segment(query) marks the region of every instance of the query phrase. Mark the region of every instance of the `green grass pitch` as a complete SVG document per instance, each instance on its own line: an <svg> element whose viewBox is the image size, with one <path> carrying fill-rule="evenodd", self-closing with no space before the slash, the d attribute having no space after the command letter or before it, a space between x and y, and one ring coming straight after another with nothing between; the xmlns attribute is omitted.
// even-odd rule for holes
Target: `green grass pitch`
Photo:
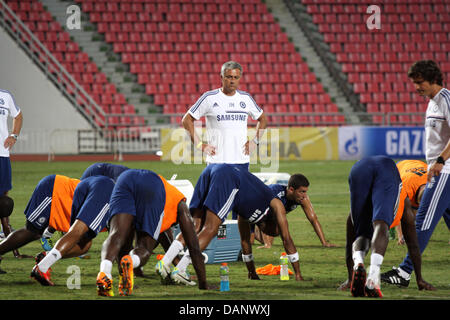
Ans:
<svg viewBox="0 0 450 320"><path fill-rule="evenodd" d="M183 286L166 286L161 284L154 271L157 254L163 253L162 248L158 247L144 268L145 278L136 278L134 294L128 297L118 297L117 286L118 278L116 266L114 267L115 297L109 298L96 296L95 281L99 270L101 246L108 233L101 233L94 241L89 253L90 259L73 258L60 260L53 267L52 278L56 285L52 287L43 287L29 277L30 272L34 264L32 259L16 259L11 252L4 255L1 267L8 273L0 275L0 299L23 300L53 299L64 300L106 300L110 299L181 300L336 300L354 299L349 292L336 291L340 283L346 279L345 254L345 224L349 209L349 196L347 178L353 161L286 161L280 163L279 172L304 173L310 181L309 194L327 239L338 246L334 248L323 248L311 225L300 208L290 213L288 218L291 234L300 254L301 270L305 281L280 281L278 276L261 276L261 281L248 280L245 264L241 262L230 262L230 283L231 291L224 293L217 289L205 291ZM394 286L383 285L382 289L385 299L403 300L446 300L450 299L449 254L449 243L450 233L442 220L437 227L423 256L423 277L439 290L432 292L418 291L414 277L406 290ZM24 209L38 181L49 174L60 174L76 178L80 177L82 173L91 163L87 162L13 162L13 188L9 193L16 203L11 219L12 226L16 229L23 227L25 223ZM127 167L153 170L169 179L173 174L177 173L179 179L189 179L194 185L204 165L176 165L169 162L123 162ZM256 242L253 248L256 266L261 267L268 264L277 264L280 254L283 250L280 239L276 238L272 249L256 249L260 244ZM406 253L406 247L397 245L396 240L390 241L382 268L384 272L399 264ZM219 286L219 264L206 264L208 283ZM34 255L43 250L37 240L19 249L21 254ZM81 281L79 289L70 287L73 268L80 271ZM250 170L255 172L260 169L255 165L251 165Z"/></svg>

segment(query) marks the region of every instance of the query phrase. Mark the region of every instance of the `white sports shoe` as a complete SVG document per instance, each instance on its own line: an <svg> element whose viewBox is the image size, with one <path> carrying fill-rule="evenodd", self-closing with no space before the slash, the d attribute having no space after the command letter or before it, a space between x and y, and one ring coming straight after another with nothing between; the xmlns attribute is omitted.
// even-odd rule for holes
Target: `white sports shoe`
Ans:
<svg viewBox="0 0 450 320"><path fill-rule="evenodd" d="M190 279L190 275L186 272L188 271L183 272L179 270L179 269L175 267L172 272L171 275L172 280L176 283L180 284L184 284L188 286L195 286L196 284L197 283L191 280Z"/></svg>
<svg viewBox="0 0 450 320"><path fill-rule="evenodd" d="M161 282L166 283L166 284L171 282L170 273L171 275L171 269L167 264L166 266L162 260L161 260L159 261L158 261L155 267L155 270L157 274L161 277Z"/></svg>

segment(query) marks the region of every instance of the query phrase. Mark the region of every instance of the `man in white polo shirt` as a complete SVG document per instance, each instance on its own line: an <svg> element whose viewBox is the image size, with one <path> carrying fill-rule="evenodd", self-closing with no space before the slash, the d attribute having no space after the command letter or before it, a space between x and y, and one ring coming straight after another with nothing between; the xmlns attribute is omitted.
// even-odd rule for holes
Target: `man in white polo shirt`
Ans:
<svg viewBox="0 0 450 320"><path fill-rule="evenodd" d="M14 99L11 93L5 90L0 89L0 219L5 238L11 232L11 228L9 224L9 217L13 211L14 203L12 199L8 195L8 191L12 189L12 181L10 157L10 151L16 142L20 133L22 126L23 119L21 110L15 103ZM13 117L12 130L11 134L9 133L8 124L8 116ZM14 254L17 258L19 255L18 251L14 251Z"/></svg>
<svg viewBox="0 0 450 320"><path fill-rule="evenodd" d="M238 165L248 168L250 160L250 153L256 148L267 124L266 116L249 93L238 90L239 83L242 75L242 67L239 63L232 61L228 61L222 65L221 74L222 87L204 93L192 107L188 111L183 118L182 122L183 126L189 133L192 141L196 147L206 154L206 164L225 163ZM206 119L206 138L204 142L194 131L194 122L204 116ZM256 128L256 135L253 139L249 140L247 136L247 125L249 116L258 121Z"/></svg>
<svg viewBox="0 0 450 320"><path fill-rule="evenodd" d="M450 211L450 113L450 91L443 86L443 74L438 65L433 60L422 60L414 63L408 71L408 77L412 82L418 94L429 99L425 117L426 153L426 160L428 165L427 182L416 216L416 229L420 252L424 251L436 226L445 213ZM396 268L381 275L381 281L405 287L409 285L411 274L414 270L411 258L408 253L402 263Z"/></svg>

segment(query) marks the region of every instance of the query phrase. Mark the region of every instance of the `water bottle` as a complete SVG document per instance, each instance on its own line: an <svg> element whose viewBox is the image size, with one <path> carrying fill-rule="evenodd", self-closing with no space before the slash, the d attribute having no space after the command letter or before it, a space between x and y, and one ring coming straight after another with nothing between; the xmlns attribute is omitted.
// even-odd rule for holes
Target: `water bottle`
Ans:
<svg viewBox="0 0 450 320"><path fill-rule="evenodd" d="M280 280L286 281L284 280L289 280L288 261L288 259L285 252L283 252L280 257Z"/></svg>
<svg viewBox="0 0 450 320"><path fill-rule="evenodd" d="M230 290L229 283L229 269L227 263L222 263L220 269L220 291L228 291Z"/></svg>

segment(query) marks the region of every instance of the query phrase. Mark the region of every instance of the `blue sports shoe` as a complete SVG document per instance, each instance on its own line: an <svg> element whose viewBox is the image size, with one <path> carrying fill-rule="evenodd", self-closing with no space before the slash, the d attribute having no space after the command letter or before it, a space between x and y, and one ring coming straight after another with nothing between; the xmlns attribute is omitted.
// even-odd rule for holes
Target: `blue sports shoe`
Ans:
<svg viewBox="0 0 450 320"><path fill-rule="evenodd" d="M52 250L53 246L52 240L50 239L44 238L40 238L40 242L42 247L45 251L49 251Z"/></svg>

